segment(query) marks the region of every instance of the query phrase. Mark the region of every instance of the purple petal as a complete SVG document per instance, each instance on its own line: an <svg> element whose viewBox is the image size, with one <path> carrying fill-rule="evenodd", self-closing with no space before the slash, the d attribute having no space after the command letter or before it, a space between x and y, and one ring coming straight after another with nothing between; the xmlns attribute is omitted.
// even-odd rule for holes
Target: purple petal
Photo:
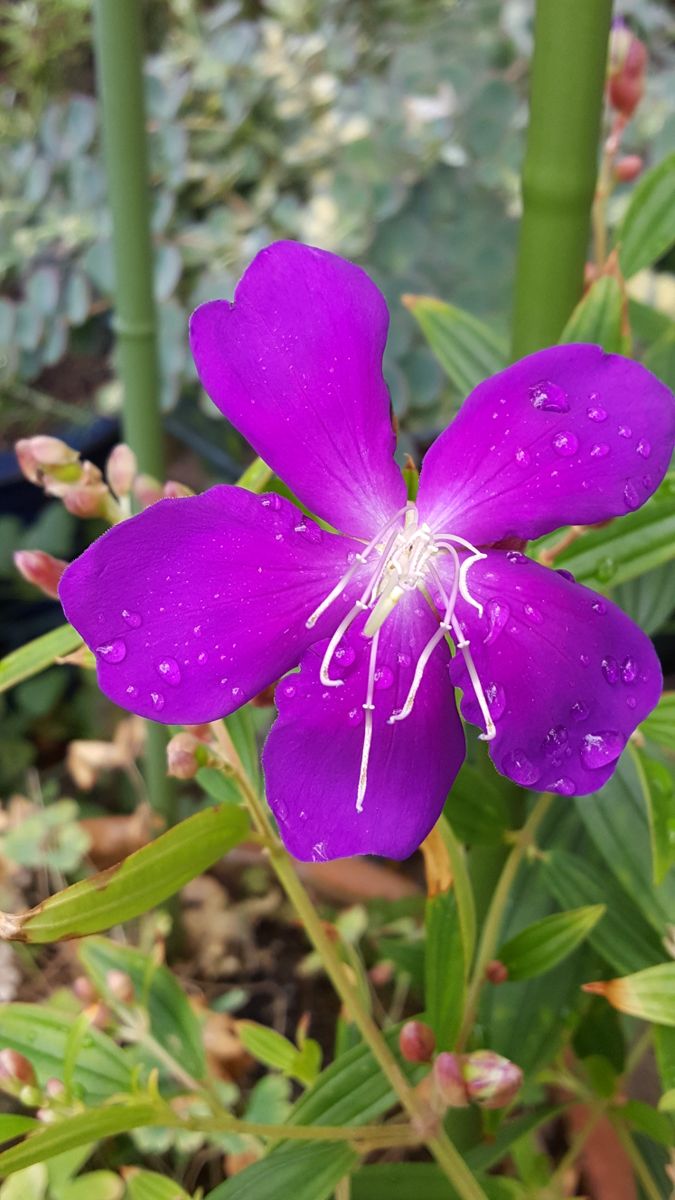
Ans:
<svg viewBox="0 0 675 1200"><path fill-rule="evenodd" d="M348 567L347 555L359 546L342 537L325 533L287 501L273 494L260 497L235 487L217 486L197 497L164 500L109 530L66 570L60 585L60 596L67 617L96 654L100 688L123 708L165 723L200 723L230 713L298 662L301 653L317 638L332 632L348 606L341 595L311 631L304 622Z"/></svg>
<svg viewBox="0 0 675 1200"><path fill-rule="evenodd" d="M327 688L318 677L325 645L316 645L304 656L300 673L287 676L276 689L279 717L270 734L263 754L268 796L286 846L297 859L314 861L369 853L401 859L411 854L433 827L464 756L464 740L449 675L449 652L444 641L432 653L411 713L406 719L389 725L388 718L404 705L418 656L438 625L418 593L403 600L381 629L375 679L372 747L362 811L357 811L357 795L363 745L370 643L358 631L364 620L353 626L340 646L330 672L344 680L344 686Z"/></svg>
<svg viewBox="0 0 675 1200"><path fill-rule="evenodd" d="M675 404L670 390L642 366L623 357L605 354L600 347L584 344L557 346L531 355L482 383L468 397L452 424L437 440L424 459L419 491L419 509L429 523L470 539L475 545L487 545L507 537L533 538L567 524L597 523L641 506L662 480L670 460L675 436Z"/></svg>
<svg viewBox="0 0 675 1200"><path fill-rule="evenodd" d="M468 583L472 596L484 605L484 616L461 600L457 609L496 729L496 737L489 744L491 756L498 770L523 786L570 795L596 792L613 772L629 736L658 702L662 681L659 662L650 640L625 614L604 598L554 571L533 562L520 553L492 551L468 570ZM451 669L456 684L463 689L462 712L466 720L485 727L463 658L458 653Z"/></svg>
<svg viewBox="0 0 675 1200"><path fill-rule="evenodd" d="M224 414L309 509L346 533L370 536L405 503L405 485L393 459L394 442L388 392L380 369L388 325L387 307L380 292L361 269L332 254L295 243L279 242L259 253L237 286L234 303L215 301L200 306L192 316L190 331L193 354L204 388Z"/></svg>

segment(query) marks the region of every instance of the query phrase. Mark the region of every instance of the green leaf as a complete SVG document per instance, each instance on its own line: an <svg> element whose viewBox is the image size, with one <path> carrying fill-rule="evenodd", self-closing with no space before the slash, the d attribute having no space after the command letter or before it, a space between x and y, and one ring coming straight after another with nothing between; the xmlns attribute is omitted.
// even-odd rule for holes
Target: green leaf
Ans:
<svg viewBox="0 0 675 1200"><path fill-rule="evenodd" d="M575 950L588 935L606 911L604 905L591 905L545 917L523 930L503 945L496 955L497 959L506 966L510 980L528 979L550 970Z"/></svg>
<svg viewBox="0 0 675 1200"><path fill-rule="evenodd" d="M438 1049L449 1050L454 1044L460 1029L464 1007L466 967L463 948L463 941L456 898L452 891L443 891L427 899L425 918L426 937L425 946L425 1004L428 1020L434 1032Z"/></svg>
<svg viewBox="0 0 675 1200"><path fill-rule="evenodd" d="M670 1149L673 1145L675 1129L672 1118L668 1118L665 1110L659 1111L650 1105L638 1100L628 1100L621 1108L621 1115L632 1127L637 1132L642 1133L656 1142Z"/></svg>
<svg viewBox="0 0 675 1200"><path fill-rule="evenodd" d="M40 1122L34 1118L25 1116L18 1114L8 1114L4 1113L0 1115L0 1143L3 1143L30 1131L40 1125Z"/></svg>
<svg viewBox="0 0 675 1200"><path fill-rule="evenodd" d="M105 1170L95 1170L79 1176L57 1190L52 1188L50 1194L57 1200L121 1200L125 1193L125 1184L120 1176L111 1171ZM174 1191L175 1200L180 1200L179 1194Z"/></svg>
<svg viewBox="0 0 675 1200"><path fill-rule="evenodd" d="M458 1200L458 1194L448 1181L445 1175L436 1164L426 1163L397 1162L376 1164L358 1169L352 1177L351 1200L411 1200L414 1196L423 1200ZM488 1200L513 1200L517 1197L526 1197L522 1187L514 1181L498 1177L485 1177L478 1180Z"/></svg>
<svg viewBox="0 0 675 1200"><path fill-rule="evenodd" d="M505 831L508 826L508 813L504 791L493 769L490 776L474 765L465 762L458 775L444 806L444 814L459 840L470 845L503 845Z"/></svg>
<svg viewBox="0 0 675 1200"><path fill-rule="evenodd" d="M25 1169L16 1175L7 1179L0 1188L0 1200L44 1200L47 1192L48 1184L47 1172L43 1163L36 1163Z"/></svg>
<svg viewBox="0 0 675 1200"><path fill-rule="evenodd" d="M582 901L586 904L606 904L606 911L602 920L590 931L589 940L592 946L614 970L629 971L640 969L647 963L657 963L662 960L663 952L660 939L625 892L607 871L602 873L582 859L566 851L555 850L547 853L543 863L543 878L552 895L562 907L570 907Z"/></svg>
<svg viewBox="0 0 675 1200"><path fill-rule="evenodd" d="M668 332L653 342L646 351L643 357L644 365L661 379L671 390L675 389L675 333L672 326L672 321L668 318Z"/></svg>
<svg viewBox="0 0 675 1200"><path fill-rule="evenodd" d="M671 591L672 566L669 562L647 572L612 589L612 599L626 614L648 634L652 634L658 631L671 614L674 605Z"/></svg>
<svg viewBox="0 0 675 1200"><path fill-rule="evenodd" d="M238 1030L242 1043L252 1056L265 1065L281 1071L285 1075L295 1078L304 1084L310 1084L315 1080L320 1065L320 1050L317 1043L312 1039L304 1039L303 1047L299 1048L278 1032L251 1021L239 1021ZM319 1054L317 1063L317 1050Z"/></svg>
<svg viewBox="0 0 675 1200"><path fill-rule="evenodd" d="M441 816L438 828L448 855L453 881L453 889L456 900L463 947L464 966L467 971L473 956L476 938L476 913L472 882L469 874L466 851L457 839L453 830L445 817Z"/></svg>
<svg viewBox="0 0 675 1200"><path fill-rule="evenodd" d="M77 1016L52 1010L42 1005L23 1003L13 1003L0 1006L0 1044L13 1049L24 1055L31 1063L41 1084L53 1077L62 1079L66 1049ZM118 1092L128 1091L131 1085L131 1064L124 1052L107 1035L92 1027L81 1045L73 1071L73 1085L88 1102L99 1101Z"/></svg>
<svg viewBox="0 0 675 1200"><path fill-rule="evenodd" d="M659 1103L659 1110L666 1112L675 1112L675 1088L673 1088L663 1094Z"/></svg>
<svg viewBox="0 0 675 1200"><path fill-rule="evenodd" d="M461 396L465 397L484 379L507 366L508 355L505 343L485 324L461 309L432 297L410 295L403 298L403 302L416 319L432 350Z"/></svg>
<svg viewBox="0 0 675 1200"><path fill-rule="evenodd" d="M70 1149L81 1146L143 1126L158 1123L157 1107L146 1101L112 1105L76 1114L42 1127L37 1131L28 1135L22 1143L0 1153L0 1173L10 1174L33 1164L43 1162Z"/></svg>
<svg viewBox="0 0 675 1200"><path fill-rule="evenodd" d="M201 1025L177 979L172 972L139 950L104 938L91 937L85 940L78 948L78 955L85 970L102 996L108 996L107 974L113 970L121 971L130 977L134 988L135 1002L146 1008L150 1019L150 1031L157 1041L196 1079L202 1079L206 1071Z"/></svg>
<svg viewBox="0 0 675 1200"><path fill-rule="evenodd" d="M608 352L620 352L623 347L622 324L623 296L619 281L613 276L605 275L596 280L573 311L559 339L561 344L580 342L587 342L600 345Z"/></svg>
<svg viewBox="0 0 675 1200"><path fill-rule="evenodd" d="M675 473L671 472L656 493L643 507L600 529L594 529L587 532L556 558L556 567L563 567L572 572L578 581L601 592L640 575L675 558ZM533 544L535 552L559 539L559 533L539 540Z"/></svg>
<svg viewBox="0 0 675 1200"><path fill-rule="evenodd" d="M653 1036L655 1055L663 1090L675 1090L675 1030L665 1026L656 1026L653 1030Z"/></svg>
<svg viewBox="0 0 675 1200"><path fill-rule="evenodd" d="M636 747L631 746L647 808L652 856L652 872L654 884L658 886L663 882L669 870L675 863L675 778L672 771L669 767L644 753Z"/></svg>
<svg viewBox="0 0 675 1200"><path fill-rule="evenodd" d="M653 264L665 253L675 241L675 153L672 153L656 166L644 174L634 189L625 215L616 235L616 241L619 247L619 260L624 277L629 278L642 268Z"/></svg>
<svg viewBox="0 0 675 1200"><path fill-rule="evenodd" d="M228 1180L206 1196L205 1200L270 1200L278 1200L282 1197L291 1197L295 1200L328 1200L342 1178L353 1170L358 1161L358 1156L347 1144L319 1143L285 1145L275 1149L264 1158Z"/></svg>
<svg viewBox="0 0 675 1200"><path fill-rule="evenodd" d="M587 990L603 996L615 1008L619 1011L656 1024L675 1027L675 962L667 962L650 967L636 973L604 982L585 985Z"/></svg>
<svg viewBox="0 0 675 1200"><path fill-rule="evenodd" d="M229 804L205 809L177 825L115 866L57 893L33 909L21 915L3 914L0 931L6 939L44 943L96 933L133 918L162 902L204 871L246 837L249 829L248 817L244 810Z"/></svg>
<svg viewBox="0 0 675 1200"><path fill-rule="evenodd" d="M189 1194L175 1182L167 1177L154 1172L143 1170L129 1172L126 1179L127 1187L127 1200L190 1200Z"/></svg>
<svg viewBox="0 0 675 1200"><path fill-rule="evenodd" d="M77 632L69 625L65 624L35 639L11 653L0 661L0 692L4 692L21 681L29 678L53 664L57 658L71 653L81 645L82 640Z"/></svg>
<svg viewBox="0 0 675 1200"><path fill-rule="evenodd" d="M641 725L640 730L645 737L662 747L675 753L675 691L663 693L657 706Z"/></svg>

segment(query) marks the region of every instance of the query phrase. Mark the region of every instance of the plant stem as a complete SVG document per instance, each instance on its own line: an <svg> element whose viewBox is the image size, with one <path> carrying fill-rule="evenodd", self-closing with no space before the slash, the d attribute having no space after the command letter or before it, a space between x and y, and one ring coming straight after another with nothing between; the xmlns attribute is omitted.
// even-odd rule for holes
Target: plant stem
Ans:
<svg viewBox="0 0 675 1200"><path fill-rule="evenodd" d="M165 476L161 417L159 405L160 383L156 329L156 310L153 292L153 259L150 226L150 207L142 73L141 6L137 0L94 0L94 34L108 192L113 224L117 350L118 368L123 387L123 426L125 439L137 455L140 470L161 479ZM153 806L171 826L175 820L175 790L165 771L166 736L163 727L147 722L146 781Z"/></svg>
<svg viewBox="0 0 675 1200"><path fill-rule="evenodd" d="M515 877L525 855L533 844L534 835L552 800L551 794L544 793L540 795L526 822L515 836L515 843L507 858L500 875L485 918L473 971L467 992L466 1004L463 1022L456 1047L458 1051L463 1048L472 1030L477 1011L480 992L484 982L486 965L494 956L498 943L504 912Z"/></svg>
<svg viewBox="0 0 675 1200"><path fill-rule="evenodd" d="M427 1116L371 1015L363 1005L356 989L352 984L338 953L297 874L291 859L275 835L264 804L249 780L224 725L214 722L213 728L227 762L233 770L257 831L265 840L273 869L304 928L351 1020L355 1024L403 1108L420 1132L420 1136L462 1200L487 1200L484 1192L456 1148L442 1128L424 1133Z"/></svg>
<svg viewBox="0 0 675 1200"><path fill-rule="evenodd" d="M612 5L610 0L536 0L535 41L531 79L530 119L522 181L523 209L518 258L512 348L514 359L555 342L581 295L597 169L597 152L601 123L607 49Z"/></svg>
<svg viewBox="0 0 675 1200"><path fill-rule="evenodd" d="M648 1200L662 1200L663 1193L656 1183L628 1128L623 1121L614 1116L613 1124L619 1140L632 1164L636 1175Z"/></svg>

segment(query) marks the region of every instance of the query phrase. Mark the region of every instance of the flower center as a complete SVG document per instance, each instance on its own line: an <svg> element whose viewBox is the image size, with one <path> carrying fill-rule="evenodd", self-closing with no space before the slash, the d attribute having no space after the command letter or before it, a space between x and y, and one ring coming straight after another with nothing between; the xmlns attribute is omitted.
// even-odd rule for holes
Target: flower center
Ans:
<svg viewBox="0 0 675 1200"><path fill-rule="evenodd" d="M417 660L408 693L402 708L389 714L388 723L393 724L410 716L429 658L443 638L452 637L457 649L463 656L486 726L486 732L480 736L487 741L494 738L496 731L466 638L454 613L459 595L482 616L483 607L470 593L466 579L471 565L486 556L459 535L435 532L425 523L420 523L416 505L409 501L356 556L347 571L306 621L307 628L312 628L320 617L334 602L357 572L368 566L368 579L360 596L338 626L328 644L320 668L320 680L325 687L340 687L344 681L330 677L330 666L340 642L361 612L369 612L362 632L370 641L366 696L364 703L364 735L356 803L357 811L362 811L367 782L368 766L372 743L374 702L378 647L381 628L405 593L418 589L422 592L439 619L438 627L423 648ZM437 568L440 557L450 557L453 565L452 584L448 592ZM440 600L440 612L430 592ZM459 551L468 553L460 562Z"/></svg>

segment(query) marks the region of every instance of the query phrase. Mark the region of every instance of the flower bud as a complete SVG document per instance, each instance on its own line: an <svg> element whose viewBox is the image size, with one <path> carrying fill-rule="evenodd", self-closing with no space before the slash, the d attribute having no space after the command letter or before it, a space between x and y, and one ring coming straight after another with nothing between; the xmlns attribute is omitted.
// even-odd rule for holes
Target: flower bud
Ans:
<svg viewBox="0 0 675 1200"><path fill-rule="evenodd" d="M152 476L145 474L140 474L135 478L132 489L134 497L142 508L146 508L158 501L163 497L162 485Z"/></svg>
<svg viewBox="0 0 675 1200"><path fill-rule="evenodd" d="M456 1108L468 1106L469 1100L462 1072L462 1062L460 1057L452 1053L442 1052L435 1059L432 1070L434 1089L444 1108Z"/></svg>
<svg viewBox="0 0 675 1200"><path fill-rule="evenodd" d="M90 485L71 485L61 496L64 507L73 515L80 518L104 517L106 511L107 503L110 494L106 485L102 483Z"/></svg>
<svg viewBox="0 0 675 1200"><path fill-rule="evenodd" d="M85 976L78 976L73 980L72 989L74 993L81 1002L86 1005L94 1003L97 999L97 993L91 981Z"/></svg>
<svg viewBox="0 0 675 1200"><path fill-rule="evenodd" d="M126 443L119 443L112 449L106 464L106 477L111 488L118 498L129 496L138 472L138 465L136 456L131 448Z"/></svg>
<svg viewBox="0 0 675 1200"><path fill-rule="evenodd" d="M65 1094L65 1085L61 1080L55 1077L51 1077L46 1081L45 1088L45 1095L51 1099L57 1099Z"/></svg>
<svg viewBox="0 0 675 1200"><path fill-rule="evenodd" d="M62 575L68 564L64 561L56 558L45 552L24 550L15 552L13 557L15 566L23 578L38 588L46 595L53 598L58 598L58 584Z"/></svg>
<svg viewBox="0 0 675 1200"><path fill-rule="evenodd" d="M621 20L614 22L610 39L608 96L611 106L627 120L632 116L643 94L647 55L646 47Z"/></svg>
<svg viewBox="0 0 675 1200"><path fill-rule="evenodd" d="M168 480L164 485L162 492L163 498L183 498L193 496L194 492L186 486L174 480Z"/></svg>
<svg viewBox="0 0 675 1200"><path fill-rule="evenodd" d="M182 780L193 779L200 767L206 765L208 758L208 749L203 742L190 733L182 732L171 738L167 746L167 762L169 775Z"/></svg>
<svg viewBox="0 0 675 1200"><path fill-rule="evenodd" d="M133 1002L135 995L135 991L133 982L131 978L126 972L115 969L111 969L106 976L106 983L110 992L115 998L123 1003L129 1004Z"/></svg>
<svg viewBox="0 0 675 1200"><path fill-rule="evenodd" d="M32 1065L21 1053L9 1048L0 1049L0 1081L7 1081L8 1083L33 1086L36 1082L36 1076Z"/></svg>
<svg viewBox="0 0 675 1200"><path fill-rule="evenodd" d="M432 1029L424 1023L419 1021L407 1021L402 1028L399 1037L399 1046L403 1058L412 1063L430 1062L435 1046L435 1036Z"/></svg>
<svg viewBox="0 0 675 1200"><path fill-rule="evenodd" d="M485 977L487 981L495 985L501 984L507 981L509 976L508 969L503 963L498 960L491 960L486 964L485 971Z"/></svg>
<svg viewBox="0 0 675 1200"><path fill-rule="evenodd" d="M42 435L21 440L16 443L15 450L21 471L29 481L38 484L42 482L44 476L61 472L79 461L79 453L59 439L49 436Z"/></svg>
<svg viewBox="0 0 675 1200"><path fill-rule="evenodd" d="M640 155L627 155L620 159L616 164L614 168L614 174L618 182L630 182L637 178L644 166L644 161Z"/></svg>
<svg viewBox="0 0 675 1200"><path fill-rule="evenodd" d="M462 1071L468 1097L473 1102L486 1109L497 1109L507 1106L515 1097L521 1087L523 1076L520 1068L502 1056L490 1050L480 1050L464 1056Z"/></svg>

